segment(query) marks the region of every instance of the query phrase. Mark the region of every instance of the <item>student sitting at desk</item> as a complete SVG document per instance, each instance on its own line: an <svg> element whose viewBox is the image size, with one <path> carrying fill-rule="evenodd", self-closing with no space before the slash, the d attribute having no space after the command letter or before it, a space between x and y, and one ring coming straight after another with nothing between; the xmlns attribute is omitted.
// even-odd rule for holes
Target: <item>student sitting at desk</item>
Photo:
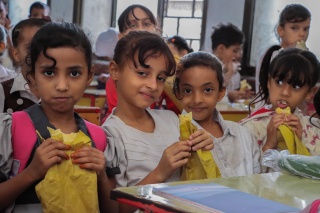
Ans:
<svg viewBox="0 0 320 213"><path fill-rule="evenodd" d="M245 40L244 33L234 25L230 23L221 23L215 27L213 32L211 36L211 43L212 53L219 58L223 64L224 68L224 81L227 91L227 96L228 98L224 98L221 102L227 102L227 99L231 102L235 102L240 99L248 99L253 96L254 92L249 89L242 90L240 87L240 81L241 77L239 72L240 66L240 62L242 55L242 46Z"/></svg>
<svg viewBox="0 0 320 213"><path fill-rule="evenodd" d="M190 136L190 140L179 141L179 122L178 118L172 111L166 110L152 110L148 108L153 102L159 98L164 89L165 82L168 76L173 76L176 65L174 58L167 44L159 35L145 31L132 31L119 40L115 48L114 59L110 64L110 75L117 85L118 101L117 106L108 117L102 126L106 131L108 139L108 146L106 154L108 168L114 177L109 179L118 187L158 183L173 181L179 181L180 177L180 167L186 164L190 155L190 151L200 149L209 150L213 148L213 144L209 134L203 129L198 130ZM126 212L122 205L120 212Z"/></svg>
<svg viewBox="0 0 320 213"><path fill-rule="evenodd" d="M320 140L319 136L320 132L318 128L313 126L310 122L310 117L304 115L298 107L304 100L314 94L315 86L319 79L320 67L319 61L312 52L295 48L287 48L282 51L270 62L274 50L268 51L265 55L261 64L260 81L260 88L256 97L251 101L251 105L259 102L266 103L264 106L250 114L251 115L240 123L250 130L255 136L263 152L269 149L275 149L280 150L289 149L291 154L316 155L320 155ZM287 135L282 134L283 137L279 137L278 130L282 131L283 126L287 126L295 137L291 143L286 143ZM293 147L291 152L289 147Z"/></svg>
<svg viewBox="0 0 320 213"><path fill-rule="evenodd" d="M181 58L177 69L176 78L174 84L174 92L176 96L181 102L185 111L192 112L193 119L198 128L204 129L210 133L213 139L214 147L211 151L215 162L222 177L241 176L257 173L260 173L260 152L254 136L248 131L240 125L234 122L224 120L218 110L216 110L216 105L225 95L226 89L223 85L222 63L218 59L209 53L203 52L193 52Z"/></svg>

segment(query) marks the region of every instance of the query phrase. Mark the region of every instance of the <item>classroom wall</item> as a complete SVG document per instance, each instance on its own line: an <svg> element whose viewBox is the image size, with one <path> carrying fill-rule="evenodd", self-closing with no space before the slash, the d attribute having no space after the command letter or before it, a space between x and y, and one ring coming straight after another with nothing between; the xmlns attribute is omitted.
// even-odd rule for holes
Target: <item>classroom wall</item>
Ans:
<svg viewBox="0 0 320 213"><path fill-rule="evenodd" d="M72 0L53 0L55 1L51 1L51 12L50 16L52 20L63 20L67 22L73 22L73 13L74 1Z"/></svg>

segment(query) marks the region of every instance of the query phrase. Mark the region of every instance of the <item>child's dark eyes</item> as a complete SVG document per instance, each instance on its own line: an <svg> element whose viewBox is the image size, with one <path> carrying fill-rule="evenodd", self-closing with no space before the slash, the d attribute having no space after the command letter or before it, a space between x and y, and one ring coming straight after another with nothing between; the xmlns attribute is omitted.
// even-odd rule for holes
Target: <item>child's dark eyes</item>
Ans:
<svg viewBox="0 0 320 213"><path fill-rule="evenodd" d="M75 77L79 76L80 74L80 72L78 71L71 71L70 74L70 76Z"/></svg>
<svg viewBox="0 0 320 213"><path fill-rule="evenodd" d="M45 76L53 76L54 74L54 72L50 70L45 71L43 72Z"/></svg>
<svg viewBox="0 0 320 213"><path fill-rule="evenodd" d="M144 26L149 27L153 24L150 22L144 22L144 24L143 22Z"/></svg>
<svg viewBox="0 0 320 213"><path fill-rule="evenodd" d="M302 88L303 85L299 83L293 83L292 86L294 89L298 89Z"/></svg>
<svg viewBox="0 0 320 213"><path fill-rule="evenodd" d="M209 93L213 91L213 89L211 88L206 88L205 91L207 93Z"/></svg>
<svg viewBox="0 0 320 213"><path fill-rule="evenodd" d="M137 71L138 75L143 76L147 76L147 73L142 71L138 71L138 73Z"/></svg>
<svg viewBox="0 0 320 213"><path fill-rule="evenodd" d="M191 93L191 89L183 89L183 93L190 94Z"/></svg>
<svg viewBox="0 0 320 213"><path fill-rule="evenodd" d="M162 82L165 82L167 78L167 77L158 76L158 80Z"/></svg>
<svg viewBox="0 0 320 213"><path fill-rule="evenodd" d="M283 81L279 80L276 80L276 83L279 85L283 85Z"/></svg>
<svg viewBox="0 0 320 213"><path fill-rule="evenodd" d="M294 89L299 89L303 86L302 85L298 83L294 83L292 84L291 84ZM281 86L282 84L283 86L284 82L280 80L276 80L277 84Z"/></svg>

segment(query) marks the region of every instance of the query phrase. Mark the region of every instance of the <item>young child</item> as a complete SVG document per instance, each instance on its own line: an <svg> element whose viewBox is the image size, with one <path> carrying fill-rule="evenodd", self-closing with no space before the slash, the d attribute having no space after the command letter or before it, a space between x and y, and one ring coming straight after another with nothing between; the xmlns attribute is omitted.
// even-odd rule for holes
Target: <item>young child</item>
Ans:
<svg viewBox="0 0 320 213"><path fill-rule="evenodd" d="M279 52L285 48L292 47L296 47L297 43L302 41L305 42L307 41L309 33L311 18L311 14L307 8L300 4L289 4L280 12L277 29L276 33L280 42L280 45L275 45L269 48L266 52L273 51L273 55L271 61ZM261 63L263 57L262 57L256 68L256 91L258 94L259 88L259 78Z"/></svg>
<svg viewBox="0 0 320 213"><path fill-rule="evenodd" d="M80 130L91 138L84 120L74 112L74 106L82 96L86 87L90 84L93 74L91 70L92 60L92 51L90 42L82 29L74 24L65 22L57 23L52 22L44 26L37 32L32 40L30 47L30 51L27 57L30 68L26 74L29 78L31 82L31 86L38 92L42 102L27 109L28 112L35 113L44 125L55 129L59 129L66 134L74 133ZM15 141L11 132L12 116L3 112L0 116L0 136L1 140L0 153L0 176L2 180L0 184L0 210L7 208L29 190L34 190L34 184L43 179L49 169L53 166L71 158L73 163L79 165L81 169L93 170L97 174L98 187L99 205L101 212L107 212L110 189L105 170L105 158L103 152L91 146L82 147L69 156L64 152L70 149L70 146L53 139L44 137L43 141L35 150L35 154L30 156L29 163L19 174L14 168L20 165L11 156L15 153L11 140ZM42 212L39 201L31 204L22 199L21 204L16 203L13 210L19 212ZM68 190L64 193L70 193ZM40 138L45 135L38 136Z"/></svg>
<svg viewBox="0 0 320 213"><path fill-rule="evenodd" d="M192 112L193 119L195 124L198 128L204 129L210 133L213 139L214 147L211 151L222 177L240 176L257 173L260 173L260 152L253 135L240 125L234 122L224 120L218 110L216 110L216 104L224 97L226 90L223 84L223 78L222 65L219 59L208 53L204 52L194 52L182 57L178 63L176 77L174 84L174 92L176 96L181 102L185 111L182 113L188 112Z"/></svg>
<svg viewBox="0 0 320 213"><path fill-rule="evenodd" d="M32 3L29 8L29 18L42 18L46 16L49 16L50 10L49 6L44 3L37 1L33 3Z"/></svg>
<svg viewBox="0 0 320 213"><path fill-rule="evenodd" d="M215 27L213 32L211 36L212 48L212 53L219 58L222 62L224 66L224 81L227 91L228 101L225 97L221 102L234 102L240 99L247 99L252 97L253 92L249 90L240 91L240 83L241 77L239 71L240 66L240 62L242 55L242 46L244 42L245 38L243 32L234 25L230 23L221 23Z"/></svg>
<svg viewBox="0 0 320 213"><path fill-rule="evenodd" d="M127 7L118 18L118 22L119 32L118 37L121 38L129 32L139 30L151 32L156 33L160 33L157 20L151 11L147 7L138 4L134 4ZM113 109L117 104L117 92L116 88L115 83L110 77L106 83L106 96L108 107L108 109L106 117L111 113Z"/></svg>
<svg viewBox="0 0 320 213"><path fill-rule="evenodd" d="M0 82L2 82L10 79L14 77L15 77L16 73L12 70L7 69L7 68L0 63ZM0 27L0 55L4 52L7 46L7 34L5 29L1 24Z"/></svg>
<svg viewBox="0 0 320 213"><path fill-rule="evenodd" d="M118 187L175 181L179 181L180 175L180 167L186 164L191 150L196 150L201 148L208 150L213 148L212 140L207 132L203 130L199 130L192 134L189 141L179 141L179 121L177 116L172 112L168 110L153 110L147 108L156 100L157 100L163 91L166 78L174 74L176 64L173 56L165 41L159 35L145 31L132 31L118 41L115 49L114 60L110 65L110 72L112 79L116 82L118 95L118 102L117 107L113 109L112 113L102 125L106 132L108 137L108 146L106 154L107 160L107 166L114 171L116 186Z"/></svg>
<svg viewBox="0 0 320 213"><path fill-rule="evenodd" d="M315 86L319 79L320 67L319 63L315 55L311 52L295 48L287 48L282 51L270 62L272 51L267 52L262 62L260 77L260 90L250 104L260 102L266 103L266 105L252 113L249 117L243 120L241 124L250 130L255 136L263 152L269 149L278 149L278 139L277 132L278 128L281 124L285 124L295 133L297 137L311 155L320 155L320 140L318 136L320 130L310 124L309 116L304 116L298 107L304 100L314 93ZM276 108L284 108L290 107L291 114L280 113L280 114L275 113Z"/></svg>
<svg viewBox="0 0 320 213"><path fill-rule="evenodd" d="M0 113L3 112L10 113L28 108L39 101L36 92L25 79L27 78L26 71L26 57L29 45L33 36L41 27L50 22L50 19L45 19L31 18L20 21L14 28L12 32L13 54L14 59L17 67L16 70L17 76L11 79L0 84Z"/></svg>

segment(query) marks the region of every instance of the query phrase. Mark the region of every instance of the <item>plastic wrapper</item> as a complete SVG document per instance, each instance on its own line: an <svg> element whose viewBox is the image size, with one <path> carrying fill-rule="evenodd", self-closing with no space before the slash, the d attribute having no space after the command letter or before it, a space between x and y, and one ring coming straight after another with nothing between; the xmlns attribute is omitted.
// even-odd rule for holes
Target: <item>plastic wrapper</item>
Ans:
<svg viewBox="0 0 320 213"><path fill-rule="evenodd" d="M196 151L197 152L192 151L188 162L184 167L183 165L181 176L181 180L195 180L221 177L221 174L216 164L210 151L204 151L200 149ZM180 140L188 140L191 134L197 130L197 127L192 124L192 113L188 113L183 115L179 115L180 125Z"/></svg>
<svg viewBox="0 0 320 213"><path fill-rule="evenodd" d="M309 156L293 154L290 154L288 150L279 151L270 149L264 153L262 161L262 165L272 168L275 171L284 171L294 175L320 180L320 156Z"/></svg>
<svg viewBox="0 0 320 213"><path fill-rule="evenodd" d="M47 172L45 177L36 187L36 192L43 208L43 212L47 213L60 212L76 213L99 212L98 196L97 189L97 177L95 171L88 170L80 168L78 164L73 164L71 158L68 160L64 160L59 164L52 166ZM70 145L71 149L66 152L69 156L78 149L84 146L91 146L91 139L81 131L77 132L79 133L64 134L59 130L54 130L48 127L52 139L59 140L66 144Z"/></svg>

